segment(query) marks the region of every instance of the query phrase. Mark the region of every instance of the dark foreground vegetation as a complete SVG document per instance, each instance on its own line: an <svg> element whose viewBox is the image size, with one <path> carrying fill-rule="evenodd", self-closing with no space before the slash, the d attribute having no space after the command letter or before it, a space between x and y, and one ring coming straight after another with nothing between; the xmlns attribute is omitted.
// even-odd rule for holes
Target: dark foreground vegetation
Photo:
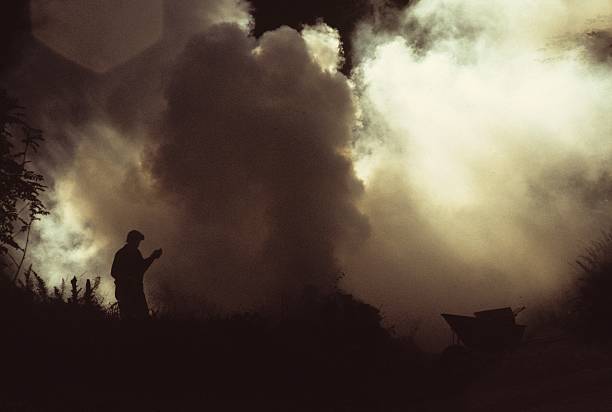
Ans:
<svg viewBox="0 0 612 412"><path fill-rule="evenodd" d="M424 357L409 340L401 340L381 326L381 317L376 309L341 292L328 296L310 297L308 305L286 318L271 320L252 314L202 320L155 319L148 322L132 323L120 322L113 312L100 305L95 296L95 283L81 286L75 281L63 290L48 291L43 281L26 272L21 286L12 285L8 276L3 276L0 291L0 320L2 327L2 375L6 380L1 388L0 410L28 411L33 410L136 410L159 411L208 410L325 411L377 411L398 410L427 396L432 384L433 370L428 367Z"/></svg>
<svg viewBox="0 0 612 412"><path fill-rule="evenodd" d="M32 269L25 270L14 284L11 273L0 274L0 354L2 358L2 383L0 387L0 411L246 411L499 411L531 410L546 411L599 410L612 405L612 396L607 395L612 384L611 323L603 321L611 305L600 290L608 287L602 277L612 277L612 270L600 260L612 254L612 242L606 239L591 256L591 266L584 266L577 292L567 305L563 338L526 341L514 350L501 353L480 353L467 350L459 351L457 356L433 356L420 351L410 339L401 338L382 326L380 311L339 290L326 296L309 290L287 315L273 318L248 313L222 317L185 319L160 316L145 322L120 322L114 307L101 304L96 292L98 281L70 281L51 289Z"/></svg>
<svg viewBox="0 0 612 412"><path fill-rule="evenodd" d="M0 275L0 354L2 361L0 393L0 411L310 411L505 411L528 410L548 411L599 410L612 405L612 396L608 396L612 381L611 324L600 321L610 309L602 300L584 304L584 299L594 299L592 287L606 288L601 277L612 275L599 260L612 253L609 239L599 245L591 267L583 271L580 282L586 289L578 288L565 312L563 338L528 340L513 350L500 353L481 353L467 350L431 356L419 350L410 339L401 338L382 326L380 311L339 290L326 296L310 290L285 316L269 317L247 313L223 317L185 319L159 315L147 322L120 322L114 307L102 304L96 294L98 282L74 279L52 289L31 269L25 270L14 284L12 272Z"/></svg>
<svg viewBox="0 0 612 412"><path fill-rule="evenodd" d="M612 341L612 232L607 232L602 235L600 239L592 243L576 261L578 273L575 290L569 303L567 312L569 316L565 319L572 333L577 335L589 341L608 342Z"/></svg>

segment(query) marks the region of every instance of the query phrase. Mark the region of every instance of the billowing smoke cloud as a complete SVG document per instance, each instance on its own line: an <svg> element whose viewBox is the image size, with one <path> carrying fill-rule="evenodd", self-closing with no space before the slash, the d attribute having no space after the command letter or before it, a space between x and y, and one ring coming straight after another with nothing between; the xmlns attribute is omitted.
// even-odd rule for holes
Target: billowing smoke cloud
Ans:
<svg viewBox="0 0 612 412"><path fill-rule="evenodd" d="M53 213L39 224L39 242L33 242L32 255L34 266L54 283L73 274L103 275L103 289L108 296L113 295L108 266L115 248L124 241L125 231L132 227L155 228L163 239L166 219L161 219L169 213L159 200L143 162L149 139L148 129L164 108L163 88L174 61L191 36L221 22L232 22L246 29L250 23L247 4L236 0L186 1L179 4L163 2L164 23L161 38L146 50L139 49L129 36L122 40L135 55L122 65L120 60L105 60L106 66L112 62L119 66L97 68L107 70L103 73L96 73L86 68L91 56L78 47L79 32L66 32L69 37L63 44L75 47L60 47L52 34L63 31L68 19L113 19L113 7L103 8L96 1L97 12L112 14L106 17L87 12L90 2L65 2L66 10L58 15L52 11L58 2L35 0L23 10L32 14L32 31L38 38L27 32L12 37L19 40L20 56L15 64L1 73L0 83L26 107L31 123L44 130L46 142L36 162L45 176L50 187L47 202ZM148 27L157 22L139 20L149 15L145 13L122 22L131 25ZM107 41L113 39L112 26L96 33L99 38ZM150 3L151 7L162 7L162 3ZM22 21L30 16L15 16ZM31 25L22 24L25 30Z"/></svg>
<svg viewBox="0 0 612 412"><path fill-rule="evenodd" d="M442 334L441 312L471 313L482 308L524 304L532 307L552 296L570 279L569 264L585 245L612 222L609 206L612 145L610 51L609 30L612 26L612 7L608 1L579 2L556 0L533 2L424 0L398 15L399 29L382 34L370 25L363 25L355 47L361 54L354 78L363 113L357 170L366 183L366 212L371 220L372 236L366 249L349 264L350 284L367 298L381 305L392 320L400 323L405 316L418 316L427 322L423 334Z"/></svg>
<svg viewBox="0 0 612 412"><path fill-rule="evenodd" d="M162 38L144 51L136 51L150 39L125 38L123 47L109 50L102 62L65 39L52 49L30 38L20 65L0 79L28 107L33 123L46 131L45 157L40 164L52 185L48 200L55 213L40 223L33 263L53 281L69 274L98 273L105 277L105 294L113 294L108 272L113 252L122 244L127 229L138 228L147 234L142 251L164 246L165 254L148 275L147 292L155 306L190 311L210 304L229 310L275 305L308 285L329 288L340 271L347 273L342 285L380 308L399 329L421 318L422 342L440 342L446 331L439 312L465 312L506 305L532 305L555 296L571 278L569 262L611 222L608 203L611 190L610 43L612 5L605 1L459 1L423 0L400 12L401 1L360 2L359 15L372 12L358 27L351 50L354 73L349 81L337 70L342 65L341 42L347 35L321 23L299 30L278 27L276 14L249 36L253 24L248 4L232 0L164 2ZM53 31L48 7L57 2L39 0L34 30L39 38ZM340 9L329 11L352 32L355 19L343 16ZM325 16L309 9L307 18L292 16L293 26ZM265 8L275 10L275 2L256 2L255 10L265 22ZM143 31L158 34L154 17Z"/></svg>
<svg viewBox="0 0 612 412"><path fill-rule="evenodd" d="M346 77L338 72L342 59L339 33L324 24L306 27L300 32L284 27L255 39L249 33L248 7L240 2L183 2L180 8L167 6L164 35L160 42L123 64L127 52L147 43L138 37L131 47L113 48L97 62L90 49L73 39L51 37L50 46L71 60L105 73L99 74L69 64L42 45L35 46L45 51L29 54L40 61L58 60L80 74L71 79L60 79L59 111L48 117L45 109L52 99L43 74L37 72L36 81L41 86L32 109L48 136L46 169L53 185L48 202L55 213L40 223L33 255L35 266L54 281L76 273L103 274L106 294L112 296L112 286L108 272L113 252L122 245L126 231L136 227L146 234L143 253L154 247L164 247L165 255L152 269L146 286L153 306L193 312L208 304L227 310L279 306L310 285L326 291L332 288L342 269L340 257L367 236L367 221L354 205L364 189L355 176L349 150L355 118L354 100ZM75 4L59 13L61 19L73 19L83 8ZM54 30L48 23L36 33L41 40ZM33 76L17 69L12 76ZM82 115L74 118L75 107ZM41 2L48 8L55 2Z"/></svg>
<svg viewBox="0 0 612 412"><path fill-rule="evenodd" d="M226 302L241 303L284 296L308 284L329 289L341 269L337 262L336 251L342 244L361 238L368 226L353 204L363 189L355 178L346 151L354 121L352 97L345 77L333 71L324 71L313 57L301 35L292 29L284 28L264 34L259 40L247 36L244 31L234 25L221 25L193 38L179 59L166 93L168 109L163 114L158 148L149 160L159 188L171 197L176 205L176 225L180 228L182 276L175 281L181 285L191 281L199 289L218 292Z"/></svg>

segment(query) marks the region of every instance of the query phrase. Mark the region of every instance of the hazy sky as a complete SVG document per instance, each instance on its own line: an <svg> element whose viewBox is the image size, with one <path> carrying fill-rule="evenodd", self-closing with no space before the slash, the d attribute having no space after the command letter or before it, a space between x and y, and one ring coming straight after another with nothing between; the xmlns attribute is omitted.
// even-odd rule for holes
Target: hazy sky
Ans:
<svg viewBox="0 0 612 412"><path fill-rule="evenodd" d="M167 251L148 276L146 289L154 305L190 311L203 307L230 310L271 307L291 298L306 284L328 289L343 271L342 286L383 310L389 321L404 330L421 321L420 341L437 343L446 334L439 312L470 312L491 307L528 305L554 298L571 277L570 261L609 224L612 86L610 73L612 6L608 1L530 0L421 1L404 9L399 2L372 1L333 7L315 2L286 16L273 1L195 0L176 2L118 2L33 0L32 23L37 40L25 44L22 62L4 75L3 83L27 105L33 120L48 133L42 164L52 188L48 197L54 213L40 224L34 256L36 267L54 282L67 274L96 273L105 277L105 293L111 296L110 261L130 228L145 232L144 253L161 245ZM343 60L341 39L352 63L340 71Z"/></svg>

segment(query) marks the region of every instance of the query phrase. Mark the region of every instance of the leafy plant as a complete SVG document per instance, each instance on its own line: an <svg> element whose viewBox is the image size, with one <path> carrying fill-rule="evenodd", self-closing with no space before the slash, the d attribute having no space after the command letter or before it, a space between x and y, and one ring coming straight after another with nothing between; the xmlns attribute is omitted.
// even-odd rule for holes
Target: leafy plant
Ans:
<svg viewBox="0 0 612 412"><path fill-rule="evenodd" d="M42 216L47 215L48 211L40 198L40 194L45 190L44 179L42 175L29 168L30 163L29 156L37 151L43 139L42 132L32 127L27 123L21 107L14 98L9 97L6 91L0 89L0 258L8 257L15 266L13 282L17 279L25 260L29 243L32 224ZM18 237L21 233L26 238L19 244ZM12 255L11 251L22 254L18 259Z"/></svg>
<svg viewBox="0 0 612 412"><path fill-rule="evenodd" d="M612 337L612 302L610 298L612 294L612 232L603 233L601 240L593 242L576 261L578 272L576 294L572 300L571 309L575 329L582 334L591 338L607 338Z"/></svg>

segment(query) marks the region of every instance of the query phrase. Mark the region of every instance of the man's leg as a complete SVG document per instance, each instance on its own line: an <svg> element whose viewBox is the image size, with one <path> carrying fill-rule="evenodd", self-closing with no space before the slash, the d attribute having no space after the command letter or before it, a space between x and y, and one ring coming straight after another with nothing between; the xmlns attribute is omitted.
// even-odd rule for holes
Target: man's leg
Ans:
<svg viewBox="0 0 612 412"><path fill-rule="evenodd" d="M137 307L136 309L135 300L136 300L134 291L129 287L125 285L117 285L115 295L118 303L120 315L121 320L134 320L138 318Z"/></svg>
<svg viewBox="0 0 612 412"><path fill-rule="evenodd" d="M144 291L141 287L139 290L135 291L133 305L134 303L133 311L135 318L141 320L145 320L149 319L149 310Z"/></svg>

